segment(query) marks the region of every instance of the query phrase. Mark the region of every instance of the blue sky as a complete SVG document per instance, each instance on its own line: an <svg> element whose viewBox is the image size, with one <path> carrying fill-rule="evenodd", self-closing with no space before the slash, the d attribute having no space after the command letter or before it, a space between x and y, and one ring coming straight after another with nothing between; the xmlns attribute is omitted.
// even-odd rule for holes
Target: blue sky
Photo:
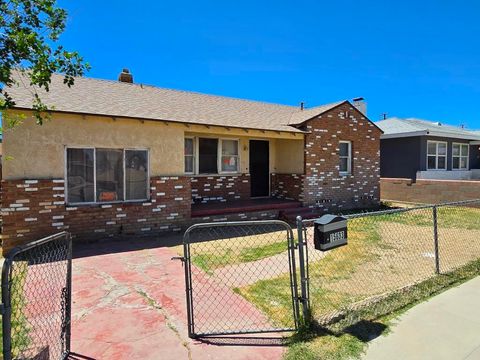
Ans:
<svg viewBox="0 0 480 360"><path fill-rule="evenodd" d="M480 2L459 0L349 1L249 1L101 1L59 1L69 12L68 27L61 40L67 48L79 51L93 67L87 76L114 79L123 67L129 68L138 82L164 87L294 105L304 101L307 107L360 96L367 99L369 117L376 122L385 112L390 116L423 118L458 125L463 123L470 128L480 128L480 108L477 104L480 98Z"/></svg>

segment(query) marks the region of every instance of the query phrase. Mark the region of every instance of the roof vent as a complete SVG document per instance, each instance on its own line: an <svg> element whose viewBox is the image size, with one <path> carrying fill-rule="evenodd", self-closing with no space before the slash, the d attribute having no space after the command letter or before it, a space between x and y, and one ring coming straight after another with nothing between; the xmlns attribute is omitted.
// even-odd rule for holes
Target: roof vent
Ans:
<svg viewBox="0 0 480 360"><path fill-rule="evenodd" d="M353 104L353 106L359 110L362 114L366 116L367 114L367 110L366 106L367 106L366 102L365 102L363 97L357 97L352 100Z"/></svg>
<svg viewBox="0 0 480 360"><path fill-rule="evenodd" d="M133 76L127 68L124 68L120 74L119 75L118 80L121 82L129 83L133 83Z"/></svg>
<svg viewBox="0 0 480 360"><path fill-rule="evenodd" d="M435 125L440 126L442 126L442 123L439 122L435 122Z"/></svg>

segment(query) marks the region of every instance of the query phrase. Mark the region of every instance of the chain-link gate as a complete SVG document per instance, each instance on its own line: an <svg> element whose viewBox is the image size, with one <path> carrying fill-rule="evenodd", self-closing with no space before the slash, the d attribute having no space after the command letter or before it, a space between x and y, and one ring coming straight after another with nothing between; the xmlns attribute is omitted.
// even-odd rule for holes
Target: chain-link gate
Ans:
<svg viewBox="0 0 480 360"><path fill-rule="evenodd" d="M296 272L295 244L292 229L287 223L276 220L269 221L253 221L210 223L193 225L184 234L184 250L185 274L189 337L213 335L240 334L295 330L298 325L299 311ZM262 282L276 277L281 277L276 289L270 294L269 305L283 310L274 318L267 316L265 310L252 304L252 299L259 295Z"/></svg>
<svg viewBox="0 0 480 360"><path fill-rule="evenodd" d="M2 272L2 317L3 359L7 360L16 359L66 359L70 352L71 304L71 269L72 249L70 236L66 231L53 235L11 250L5 259Z"/></svg>

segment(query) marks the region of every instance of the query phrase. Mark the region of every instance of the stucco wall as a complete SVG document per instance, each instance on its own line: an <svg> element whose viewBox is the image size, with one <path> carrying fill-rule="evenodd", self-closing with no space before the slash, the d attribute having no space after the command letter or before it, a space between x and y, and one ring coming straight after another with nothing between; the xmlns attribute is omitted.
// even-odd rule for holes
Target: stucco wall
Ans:
<svg viewBox="0 0 480 360"><path fill-rule="evenodd" d="M248 139L266 139L270 141L270 172L298 173L303 171L303 161L298 161L298 157L303 157L303 134L282 133L223 128L129 119L115 119L111 117L55 113L50 120L45 122L42 126L36 125L34 119L29 117L13 129L5 131L3 142L4 156L10 159L3 161L3 171L4 179L20 179L63 178L65 165L64 146L120 148L146 148L150 150L150 176L173 175L182 175L184 171L184 161L183 152L185 135L208 136L231 138L238 138L240 142L241 173L248 173Z"/></svg>
<svg viewBox="0 0 480 360"><path fill-rule="evenodd" d="M303 174L304 170L304 141L300 140L294 141L290 140L276 139L275 155L276 155L274 168L272 172L280 174L288 174L292 173L297 174Z"/></svg>

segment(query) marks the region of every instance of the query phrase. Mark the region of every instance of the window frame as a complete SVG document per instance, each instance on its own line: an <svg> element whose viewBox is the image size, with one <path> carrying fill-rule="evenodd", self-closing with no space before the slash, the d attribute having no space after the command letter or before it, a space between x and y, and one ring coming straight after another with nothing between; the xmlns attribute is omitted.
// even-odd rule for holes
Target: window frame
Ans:
<svg viewBox="0 0 480 360"><path fill-rule="evenodd" d="M219 138L218 153L218 157L217 159L218 163L217 167L218 171L218 174L235 174L239 173L240 163L240 143L239 139L235 138ZM237 156L236 154L237 162L237 166L236 170L232 171L223 171L222 168L222 161L223 153L222 155L223 145L223 141L235 141L237 144Z"/></svg>
<svg viewBox="0 0 480 360"><path fill-rule="evenodd" d="M103 147L81 146L77 145L73 146L67 145L69 146L64 146L64 194L65 204L74 206L89 205L117 204L126 203L132 203L149 201L151 199L150 178L150 148L135 147L117 148ZM68 197L68 174L67 153L68 149L93 149L93 168L94 198L94 202L69 202ZM108 201L97 201L97 185L96 162L96 149L117 150L122 150L123 155L123 196L124 200ZM126 174L125 151L146 151L147 155L147 169L146 192L146 198L138 199L126 200Z"/></svg>
<svg viewBox="0 0 480 360"><path fill-rule="evenodd" d="M448 168L448 143L447 141L433 140L427 140L426 155L426 170L429 171L446 171ZM436 145L436 151L435 155L431 154L429 154L428 149L429 142L430 143L435 143ZM429 168L428 165L428 160L429 156L435 156L435 168ZM438 150L439 146L438 145L441 144L445 144L445 147L446 151L445 155L439 155ZM441 157L445 157L445 167L443 168L439 168L438 165L438 158Z"/></svg>
<svg viewBox="0 0 480 360"><path fill-rule="evenodd" d="M339 153L338 151L339 156L339 160L343 158L347 158L347 171L341 171L340 168L340 163L339 166L339 172L340 176L347 176L352 174L352 141L344 140L340 140L339 143ZM344 156L340 155L340 144L343 144L341 143L348 144L348 156Z"/></svg>
<svg viewBox="0 0 480 360"><path fill-rule="evenodd" d="M233 138L227 137L210 136L206 135L199 136L185 135L184 138L192 138L194 142L194 172L186 172L184 167L184 175L207 176L212 176L230 174L239 174L241 166L241 159L240 138L232 137ZM217 173L199 173L200 156L199 151L199 143L201 138L208 139L217 139ZM237 167L236 171L222 171L222 148L224 140L233 141L237 141Z"/></svg>
<svg viewBox="0 0 480 360"><path fill-rule="evenodd" d="M184 155L184 173L188 175L192 175L196 173L197 171L197 166L196 161L197 155L196 157L197 149L197 144L198 142L194 136L184 136L184 147L185 145L185 140L188 139L192 139L193 143L193 150L192 155L185 155L185 152ZM185 171L185 160L186 156L190 156L193 157L193 167L191 172L189 172Z"/></svg>
<svg viewBox="0 0 480 360"><path fill-rule="evenodd" d="M452 157L451 155L452 161L452 171L468 171L469 167L470 146L469 143L463 143L453 142L452 145ZM455 158L459 158L459 167L461 163L461 158L465 158L466 157L466 165L465 169L460 167L456 168L455 169L453 159ZM454 155L453 147L456 145L460 145L460 155ZM467 152L466 156L461 156L461 150L462 146L466 146L467 148Z"/></svg>

